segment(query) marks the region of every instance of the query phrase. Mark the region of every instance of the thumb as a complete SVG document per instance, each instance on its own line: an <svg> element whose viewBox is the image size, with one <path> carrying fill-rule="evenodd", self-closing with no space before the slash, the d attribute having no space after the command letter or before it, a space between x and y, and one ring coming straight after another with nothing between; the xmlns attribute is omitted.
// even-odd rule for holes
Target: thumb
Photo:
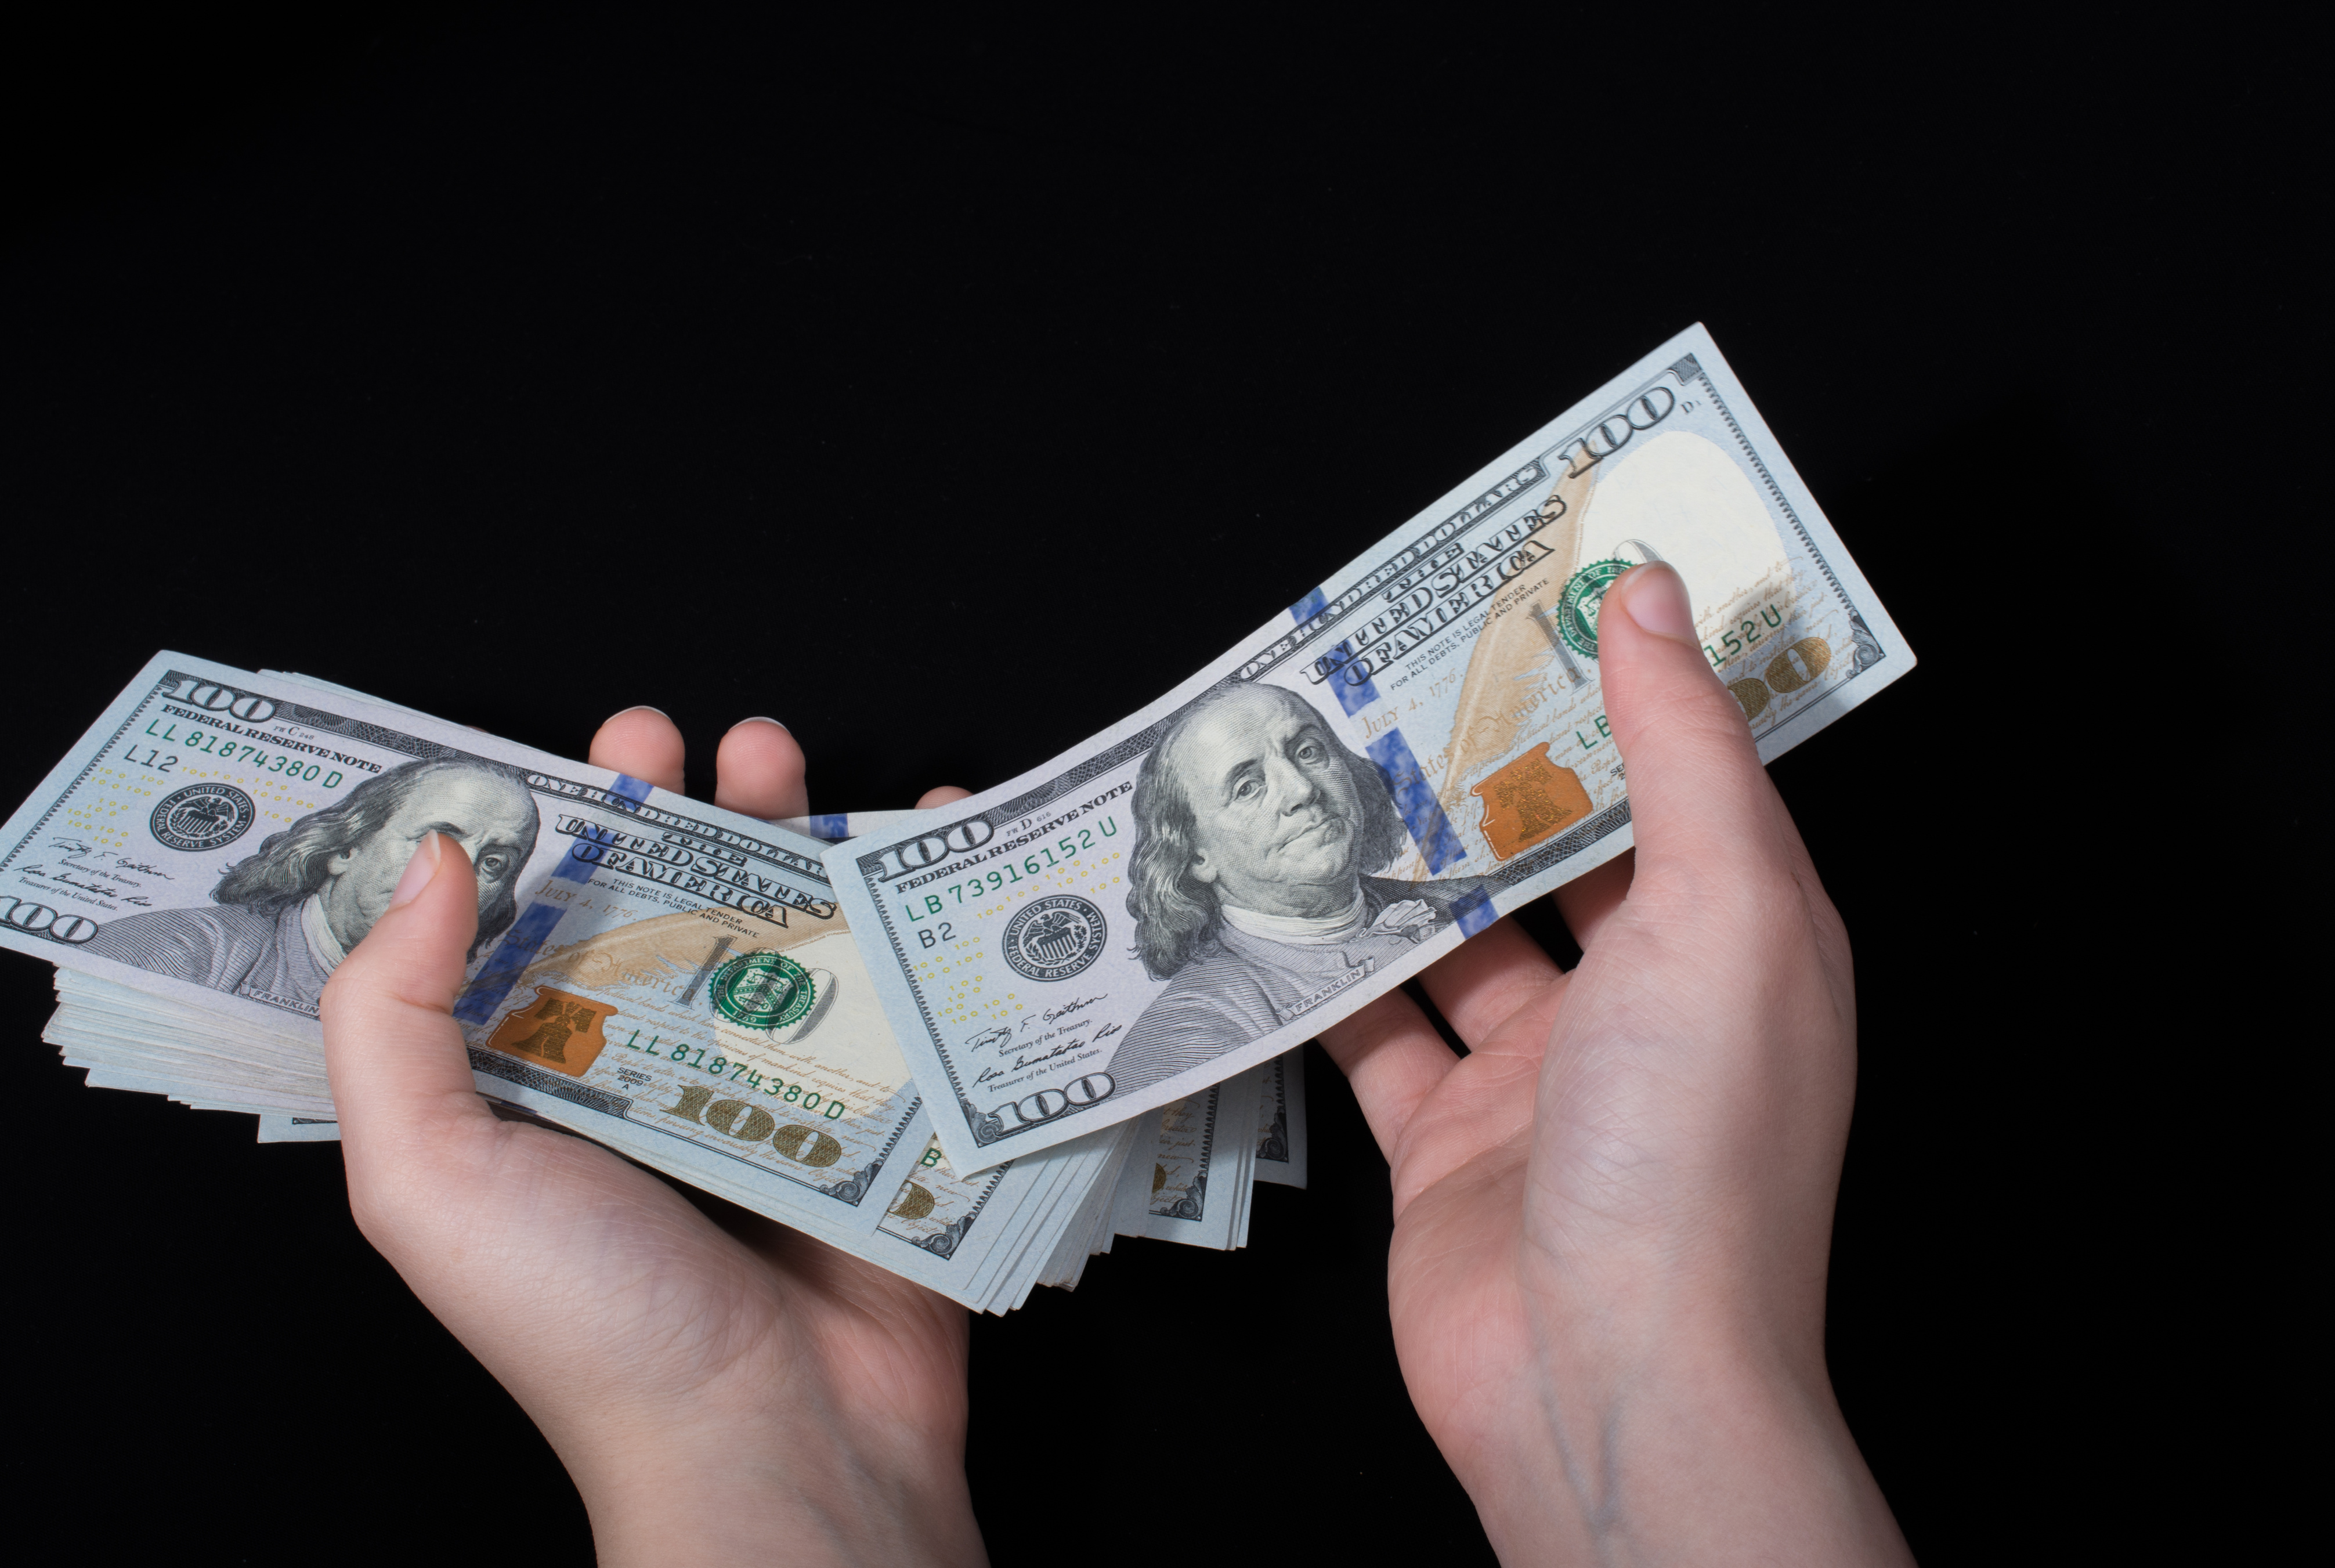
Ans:
<svg viewBox="0 0 2335 1568"><path fill-rule="evenodd" d="M461 1035L451 1011L477 924L476 881L470 864L459 843L432 832L419 844L383 915L330 979L321 1006L327 1067L342 1131L354 1202L364 1224L369 1205L395 1166L496 1122L477 1093Z"/></svg>
<svg viewBox="0 0 2335 1568"><path fill-rule="evenodd" d="M1788 815L1760 761L1741 707L1720 680L1699 644L1687 588L1675 568L1659 562L1633 567L1605 595L1598 624L1600 673L1609 721L1624 762L1636 850L1633 895L1680 884L1704 886L1711 876L1742 877L1782 871L1805 856Z"/></svg>

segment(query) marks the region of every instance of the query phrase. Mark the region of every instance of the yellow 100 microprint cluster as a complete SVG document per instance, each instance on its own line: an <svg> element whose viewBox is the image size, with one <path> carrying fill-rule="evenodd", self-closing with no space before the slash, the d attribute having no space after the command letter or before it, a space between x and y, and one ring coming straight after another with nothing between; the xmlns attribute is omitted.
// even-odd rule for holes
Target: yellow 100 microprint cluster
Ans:
<svg viewBox="0 0 2335 1568"><path fill-rule="evenodd" d="M1002 885L992 886L980 877L967 877L960 918L955 897L939 916L925 916L939 924L932 956L912 963L912 970L933 1005L934 1017L945 1026L1009 1021L1028 1006L1016 990L999 990L1002 985L1028 983L992 973L983 955L1017 907L1031 898L1062 893L1080 895L1109 913L1124 905L1123 851L1100 848L1014 881L995 871L985 875Z"/></svg>
<svg viewBox="0 0 2335 1568"><path fill-rule="evenodd" d="M262 837L321 808L325 802L287 787L287 781L174 759L167 772L141 764L143 758L132 762L101 761L92 769L87 788L74 790L67 799L61 818L63 828L84 836L99 849L118 850L146 840L146 819L161 796L194 782L219 779L232 782L254 799L263 823ZM131 756L151 748L128 747Z"/></svg>

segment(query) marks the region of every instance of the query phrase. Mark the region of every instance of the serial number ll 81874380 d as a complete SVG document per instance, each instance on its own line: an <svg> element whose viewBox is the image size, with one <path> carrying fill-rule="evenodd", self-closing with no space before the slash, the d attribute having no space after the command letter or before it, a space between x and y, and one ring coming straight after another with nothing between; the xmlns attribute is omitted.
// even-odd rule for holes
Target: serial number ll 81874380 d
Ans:
<svg viewBox="0 0 2335 1568"><path fill-rule="evenodd" d="M162 719L149 723L146 732L166 745L178 744L189 755L217 756L228 761L242 761L260 771L336 788L344 774L289 752L272 750L265 747L234 741L231 738L190 727L183 737L176 732L176 725ZM133 766L150 767L160 772L170 772L182 759L178 755L161 756L161 747L150 745L143 760L136 755L139 747L133 744L125 754Z"/></svg>
<svg viewBox="0 0 2335 1568"><path fill-rule="evenodd" d="M659 1050L661 1037L654 1036L645 1047L637 1042L639 1031L635 1030L625 1047L644 1053L660 1055L675 1063L718 1077L832 1120L848 1114L841 1099L826 1098L799 1082L790 1085L780 1075L766 1076L747 1061L729 1060L717 1052L709 1057L707 1048L685 1041L676 1042L669 1051Z"/></svg>

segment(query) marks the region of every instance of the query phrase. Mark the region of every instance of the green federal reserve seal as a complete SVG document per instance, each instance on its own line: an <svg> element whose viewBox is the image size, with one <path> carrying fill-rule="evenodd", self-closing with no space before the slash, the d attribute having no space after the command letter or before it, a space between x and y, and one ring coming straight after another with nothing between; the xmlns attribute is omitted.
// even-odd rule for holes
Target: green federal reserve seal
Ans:
<svg viewBox="0 0 2335 1568"><path fill-rule="evenodd" d="M748 1029L770 1031L793 1024L810 1011L816 1001L814 982L809 973L787 956L768 951L741 954L721 966L710 985L711 999L719 1013Z"/></svg>
<svg viewBox="0 0 2335 1568"><path fill-rule="evenodd" d="M1636 563L1615 558L1594 562L1575 573L1565 586L1553 619L1565 644L1586 657L1596 658L1598 649L1598 622L1602 600L1613 580Z"/></svg>

